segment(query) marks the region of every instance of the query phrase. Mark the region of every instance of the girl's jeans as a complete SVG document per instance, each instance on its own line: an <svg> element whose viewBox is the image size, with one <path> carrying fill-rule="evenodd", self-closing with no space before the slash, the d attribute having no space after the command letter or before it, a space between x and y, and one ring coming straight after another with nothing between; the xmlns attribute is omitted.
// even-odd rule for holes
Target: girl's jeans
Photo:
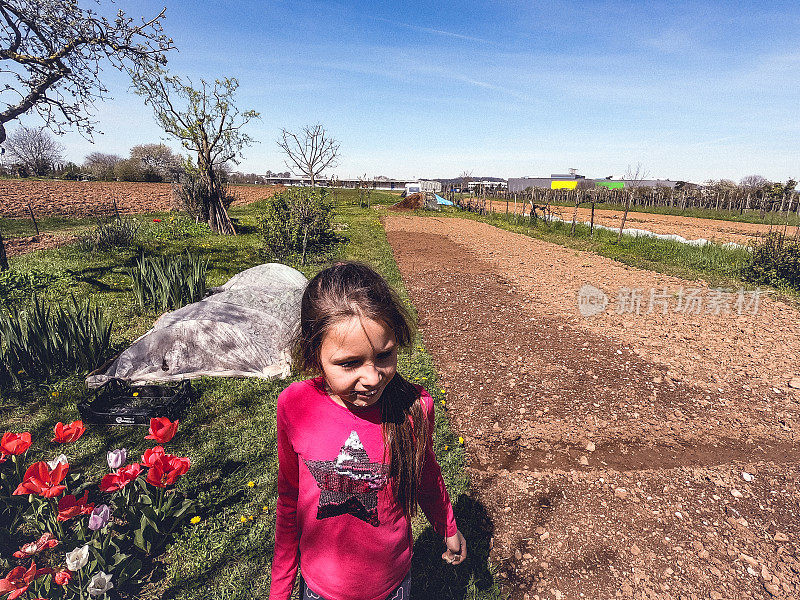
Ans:
<svg viewBox="0 0 800 600"><path fill-rule="evenodd" d="M410 583L411 579L409 573L397 588L386 597L386 600L410 600ZM307 587L301 574L300 581L300 600L326 600L319 594L313 591Z"/></svg>

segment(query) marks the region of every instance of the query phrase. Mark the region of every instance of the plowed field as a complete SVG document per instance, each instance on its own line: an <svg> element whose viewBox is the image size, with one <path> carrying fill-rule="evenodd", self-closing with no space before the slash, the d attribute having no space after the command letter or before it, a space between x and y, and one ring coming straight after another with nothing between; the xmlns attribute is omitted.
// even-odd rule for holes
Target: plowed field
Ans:
<svg viewBox="0 0 800 600"><path fill-rule="evenodd" d="M36 216L63 216L82 217L111 212L115 202L119 211L124 214L170 211L173 204L172 183L108 182L35 181L23 180L0 180L0 217L14 217L27 218L29 203ZM240 197L233 205L247 204L273 195L280 186L253 186L231 186L231 190Z"/></svg>
<svg viewBox="0 0 800 600"><path fill-rule="evenodd" d="M704 284L632 268L597 255L575 251L467 219L385 215L384 222L401 274L419 314L420 326L447 392L447 412L456 434L463 436L477 499L489 516L493 555L511 600L566 600L632 598L638 600L764 599L800 597L800 447L797 436L800 426L800 322L797 311L763 293L758 304L736 307L736 292L724 297ZM587 317L578 305L586 285L609 302ZM687 309L688 290L698 303Z"/></svg>

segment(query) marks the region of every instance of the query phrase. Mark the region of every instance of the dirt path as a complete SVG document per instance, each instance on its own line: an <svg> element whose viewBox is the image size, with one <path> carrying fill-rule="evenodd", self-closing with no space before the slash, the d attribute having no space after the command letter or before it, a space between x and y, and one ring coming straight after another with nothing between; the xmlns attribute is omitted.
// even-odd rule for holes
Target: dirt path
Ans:
<svg viewBox="0 0 800 600"><path fill-rule="evenodd" d="M731 242L744 245L765 235L771 230L769 225L736 222L720 220L636 212L629 212L625 227L647 230L658 234L678 234L689 240L702 238L722 243ZM624 212L620 211L597 209L595 213L595 223L611 227L619 227ZM563 206L553 206L553 212L561 218L571 222L575 208ZM579 208L577 218L578 222L590 222L591 208ZM506 201L491 201L491 209L499 213L506 213ZM514 213L514 203L509 202L509 212ZM522 215L522 206L520 202L517 207L517 212ZM788 228L790 235L794 235L795 227Z"/></svg>
<svg viewBox="0 0 800 600"><path fill-rule="evenodd" d="M389 241L421 319L421 327L448 392L451 422L466 440L473 482L495 525L493 557L500 562L512 598L796 598L800 593L800 563L797 556L800 504L798 392L786 384L799 374L800 324L795 310L762 296L757 307L735 306L736 293L729 297L728 311L706 312L715 292L697 284L650 272L635 270L596 255L581 253L467 220L387 215L384 219ZM578 310L578 290L586 283L609 295L607 308L588 318ZM699 314L677 310L679 289L684 303L705 301ZM643 290L639 314L633 308L622 288ZM650 289L658 290L654 312L647 314Z"/></svg>

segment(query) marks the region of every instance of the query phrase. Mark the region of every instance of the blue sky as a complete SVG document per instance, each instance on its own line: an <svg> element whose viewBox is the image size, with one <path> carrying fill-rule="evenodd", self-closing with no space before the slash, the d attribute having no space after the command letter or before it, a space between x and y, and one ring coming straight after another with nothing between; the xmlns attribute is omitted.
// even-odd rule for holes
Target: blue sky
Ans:
<svg viewBox="0 0 800 600"><path fill-rule="evenodd" d="M238 106L259 111L262 117L246 131L260 142L245 150L240 170L259 173L286 170L276 142L281 126L291 130L319 122L341 143L341 164L331 172L341 176L454 177L463 171L503 177L540 176L575 168L589 176L623 176L628 166L640 163L649 176L696 181L760 174L772 180L800 179L800 46L797 42L800 8L798 2L667 2L421 2L255 2L118 0L116 6L135 16L151 16L167 5L165 29L180 51L170 54L169 71L195 79L231 76L239 79ZM104 135L96 135L93 146L74 133L60 138L69 158L79 163L92 150L126 154L132 145L167 140L141 99L129 92L124 77L109 69L104 72L115 99L97 105L96 120Z"/></svg>

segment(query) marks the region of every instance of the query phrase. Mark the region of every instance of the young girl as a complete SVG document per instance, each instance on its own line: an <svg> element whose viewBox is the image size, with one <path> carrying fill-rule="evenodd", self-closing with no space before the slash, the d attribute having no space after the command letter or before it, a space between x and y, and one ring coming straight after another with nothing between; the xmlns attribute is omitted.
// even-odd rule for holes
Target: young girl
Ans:
<svg viewBox="0 0 800 600"><path fill-rule="evenodd" d="M441 558L455 565L467 559L466 542L456 526L452 508L432 447L431 434L434 424L433 400L421 387L410 384L397 371L398 348L411 344L413 335L404 306L386 282L368 266L343 262L320 272L309 283L302 298L300 326L294 345L294 361L303 371L318 374L317 378L291 384L279 397L277 407L278 458L279 462L276 532L270 600L289 600L299 561L301 599L348 600L409 600L412 542L410 519L418 504L438 534L444 537L447 549Z"/></svg>

